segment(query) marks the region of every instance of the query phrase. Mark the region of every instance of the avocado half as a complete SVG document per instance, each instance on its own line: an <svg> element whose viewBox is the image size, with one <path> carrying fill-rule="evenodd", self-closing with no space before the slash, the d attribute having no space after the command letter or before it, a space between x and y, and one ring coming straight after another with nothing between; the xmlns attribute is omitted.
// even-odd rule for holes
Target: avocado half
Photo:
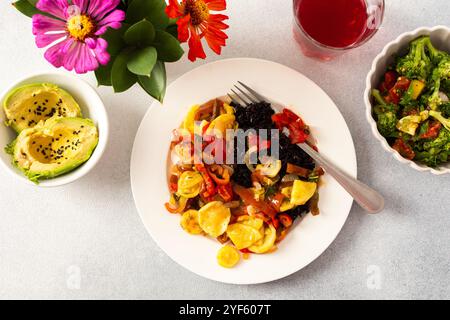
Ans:
<svg viewBox="0 0 450 320"><path fill-rule="evenodd" d="M13 162L17 167L23 171L30 180L36 183L40 180L53 178L73 170L88 160L91 156L98 143L98 131L94 123L90 119L76 118L62 118L54 117L44 122L42 121L32 128L24 129L8 148L13 157Z"/></svg>
<svg viewBox="0 0 450 320"><path fill-rule="evenodd" d="M11 91L4 101L3 106L7 120L6 125L10 126L19 133L24 129L31 128L38 124L40 121L44 121L55 116L64 117L82 117L81 111L79 106L72 96L64 90L53 84L47 83L41 83L22 86Z"/></svg>

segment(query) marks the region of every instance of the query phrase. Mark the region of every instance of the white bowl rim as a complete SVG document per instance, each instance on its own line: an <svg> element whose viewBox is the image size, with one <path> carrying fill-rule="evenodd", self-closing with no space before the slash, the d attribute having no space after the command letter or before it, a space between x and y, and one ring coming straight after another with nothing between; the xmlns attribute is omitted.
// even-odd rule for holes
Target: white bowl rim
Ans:
<svg viewBox="0 0 450 320"><path fill-rule="evenodd" d="M401 34L395 39L386 44L382 51L377 55L372 63L371 68L366 78L366 87L364 93L364 100L366 107L366 118L369 123L373 135L381 144L384 149L392 154L394 158L400 162L408 165L417 171L426 172L430 172L435 175L441 175L450 173L450 168L442 167L433 168L425 165L420 165L414 161L407 159L403 157L387 143L386 139L379 133L376 122L372 115L372 105L369 98L372 89L371 82L371 78L376 71L376 67L380 59L386 56L387 52L390 47L403 41L404 38L408 36L418 36L424 34L428 34L441 29L450 33L450 27L442 25L431 27L419 27L412 31L403 33Z"/></svg>
<svg viewBox="0 0 450 320"><path fill-rule="evenodd" d="M0 96L0 104L5 99L8 94L22 83L34 78L39 77L43 78L57 76L55 77L67 78L74 82L82 85L93 93L98 99L98 110L95 111L101 114L101 116L104 120L101 124L102 129L100 133L100 123L97 124L99 132L99 141L94 151L89 159L81 166L72 171L60 176L50 179L40 181L38 185L31 181L24 175L20 172L12 168L12 164L8 164L0 159L0 163L8 173L29 185L46 188L62 186L73 182L84 176L93 169L102 157L108 143L109 137L109 121L104 102L94 87L86 81L74 75L57 71L48 71L46 72L42 72L32 73L22 77L13 82L10 86L3 91ZM90 105L84 107L92 113ZM0 106L0 112L4 112L2 103Z"/></svg>

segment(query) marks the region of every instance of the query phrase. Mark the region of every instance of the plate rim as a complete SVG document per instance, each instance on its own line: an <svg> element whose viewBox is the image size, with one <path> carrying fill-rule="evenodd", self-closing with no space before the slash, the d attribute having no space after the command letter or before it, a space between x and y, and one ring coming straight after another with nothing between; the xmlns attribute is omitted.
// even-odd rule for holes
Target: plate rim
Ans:
<svg viewBox="0 0 450 320"><path fill-rule="evenodd" d="M274 281L282 279L294 274L309 265L320 257L330 246L341 232L343 227L347 221L354 203L353 199L348 204L347 213L345 218L340 225L336 234L329 243L322 251L317 253L309 262L302 266L294 268L296 270L288 270L281 274L278 274L263 280L253 281L239 281L223 280L211 277L200 273L185 266L174 257L165 251L161 245L159 240L153 234L144 221L143 215L138 207L135 193L133 185L133 162L138 135L143 125L144 121L149 115L155 107L164 105L155 99L150 105L148 109L145 113L137 129L135 138L133 142L132 150L130 160L130 181L132 192L133 200L140 219L147 232L160 249L173 261L184 269L200 277L217 282L236 285L247 285L268 283ZM166 91L169 91L172 86L200 68L210 65L230 62L235 61L251 61L274 64L278 66L294 72L300 75L312 83L321 90L324 95L332 102L345 124L350 140L349 139L350 146L353 151L351 157L354 164L353 172L347 172L356 179L358 172L358 167L356 150L352 134L346 120L334 101L322 87L305 75L299 71L283 64L271 60L265 59L246 57L235 57L233 58L221 59L200 65L186 72L173 80L167 87Z"/></svg>

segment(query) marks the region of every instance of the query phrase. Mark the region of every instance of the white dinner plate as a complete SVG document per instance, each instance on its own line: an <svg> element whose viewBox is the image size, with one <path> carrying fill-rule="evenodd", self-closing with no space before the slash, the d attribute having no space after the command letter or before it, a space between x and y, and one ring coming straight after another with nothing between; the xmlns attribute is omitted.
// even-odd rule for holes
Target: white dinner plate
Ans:
<svg viewBox="0 0 450 320"><path fill-rule="evenodd" d="M321 214L317 216L307 215L296 225L273 253L260 255L252 254L250 259L241 261L236 267L229 269L219 266L216 260L216 255L221 246L216 240L188 234L180 226L180 216L168 213L163 205L171 197L167 187L166 162L172 130L180 125L191 105L203 103L213 98L225 95L239 79L271 99L287 106L300 115L310 127L320 152L352 176L356 176L357 168L355 151L351 135L345 121L336 106L326 93L310 80L298 72L285 66L269 61L245 58L218 61L203 65L181 76L168 87L164 105L154 102L141 122L133 147L130 172L133 195L140 216L146 228L157 244L175 261L187 269L203 277L222 282L237 284L253 284L273 281L289 275L303 268L317 258L335 239L347 219L353 200L335 180L325 174L320 190L320 206Z"/></svg>

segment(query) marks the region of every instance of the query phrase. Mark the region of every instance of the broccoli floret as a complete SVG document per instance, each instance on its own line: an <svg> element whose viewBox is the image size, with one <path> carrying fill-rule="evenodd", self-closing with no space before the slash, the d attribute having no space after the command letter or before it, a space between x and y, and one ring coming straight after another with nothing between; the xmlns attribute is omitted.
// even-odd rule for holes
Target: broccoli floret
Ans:
<svg viewBox="0 0 450 320"><path fill-rule="evenodd" d="M431 71L432 67L432 63L429 57L426 52L427 44L429 41L429 37L421 37L411 42L410 45L409 51L407 55L398 59L396 67L396 70L400 75L405 76L410 79L417 79L425 81L428 77Z"/></svg>
<svg viewBox="0 0 450 320"><path fill-rule="evenodd" d="M396 137L397 135L396 125L398 121L397 117L395 113L391 111L377 115L377 125L378 129L383 136L386 137Z"/></svg>
<svg viewBox="0 0 450 320"><path fill-rule="evenodd" d="M373 109L375 114L383 113L388 111L397 112L399 107L396 105L391 103L387 103L383 97L382 97L380 92L377 88L372 90L372 95L375 100L377 104Z"/></svg>
<svg viewBox="0 0 450 320"><path fill-rule="evenodd" d="M428 100L428 105L432 110L436 110L443 102L440 94L441 82L450 79L450 57L446 58L442 59L438 66L434 69L431 78L432 83L433 81L433 87L432 85L433 90L431 95Z"/></svg>
<svg viewBox="0 0 450 320"><path fill-rule="evenodd" d="M450 118L450 101L444 103L439 106L439 109L443 117Z"/></svg>
<svg viewBox="0 0 450 320"><path fill-rule="evenodd" d="M423 144L421 151L416 152L416 160L420 161L425 164L429 166L434 167L440 164L448 161L450 156L450 131L445 129L441 129L438 136L434 140L425 142Z"/></svg>
<svg viewBox="0 0 450 320"><path fill-rule="evenodd" d="M447 57L441 60L433 72L433 74L436 69L437 76L439 76L441 80L449 80L450 78L450 56L447 56Z"/></svg>
<svg viewBox="0 0 450 320"><path fill-rule="evenodd" d="M446 93L446 95L450 97L450 79L443 79L445 80L441 81L440 88L441 91L445 93Z"/></svg>
<svg viewBox="0 0 450 320"><path fill-rule="evenodd" d="M385 137L396 137L397 135L396 125L398 121L396 113L398 107L395 105L386 103L379 91L375 89L372 91L372 95L378 104L373 109L375 116L376 114L377 125L379 132Z"/></svg>
<svg viewBox="0 0 450 320"><path fill-rule="evenodd" d="M450 151L450 131L445 129L441 129L438 136L434 140L427 142L424 143L424 149L427 150L434 148L446 151Z"/></svg>
<svg viewBox="0 0 450 320"><path fill-rule="evenodd" d="M430 38L428 37L427 36L425 41L424 39L424 42L429 53L431 60L434 64L438 64L440 63L442 59L447 59L449 58L449 54L443 51L436 49L431 42Z"/></svg>

